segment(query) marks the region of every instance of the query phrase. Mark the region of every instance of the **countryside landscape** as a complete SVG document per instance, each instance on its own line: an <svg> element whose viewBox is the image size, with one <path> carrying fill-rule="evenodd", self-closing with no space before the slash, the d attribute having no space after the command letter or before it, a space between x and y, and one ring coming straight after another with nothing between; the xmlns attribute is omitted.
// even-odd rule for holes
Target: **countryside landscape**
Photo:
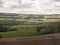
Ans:
<svg viewBox="0 0 60 45"><path fill-rule="evenodd" d="M10 45L11 42L11 45L37 45L37 44L40 45L41 44L42 45L46 44L44 45L47 45L50 43L54 43L54 44L49 44L51 45L55 45L56 44L57 45L56 42L57 38L55 37L58 37L60 33L60 14L51 14L47 15L46 13L46 15L40 14L36 15L38 14L22 14L8 13L0 13L0 45ZM43 42L47 42L45 43L43 44ZM42 42L41 43L41 41L42 41ZM23 44L23 43L24 43L25 44ZM58 44L59 45L60 43ZM49 42L49 43L48 43L48 42Z"/></svg>
<svg viewBox="0 0 60 45"><path fill-rule="evenodd" d="M17 14L11 13L13 14L7 13L0 13L0 37L2 38L6 37L10 37L23 36L34 36L46 34L57 33L59 33L60 31L60 15L59 14L45 15L38 15L34 14L36 15L32 14Z"/></svg>

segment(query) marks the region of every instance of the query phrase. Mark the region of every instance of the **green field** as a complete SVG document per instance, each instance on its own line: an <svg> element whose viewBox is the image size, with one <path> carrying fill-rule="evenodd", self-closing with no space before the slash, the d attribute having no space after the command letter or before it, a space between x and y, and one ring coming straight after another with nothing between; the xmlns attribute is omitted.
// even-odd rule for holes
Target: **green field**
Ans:
<svg viewBox="0 0 60 45"><path fill-rule="evenodd" d="M0 35L2 35L2 37L9 37L22 36L34 36L38 34L39 33L35 30L37 30L37 26L40 26L38 25L20 25L16 26L12 26L11 28L16 28L18 30L16 31L12 31L4 32L0 32Z"/></svg>
<svg viewBox="0 0 60 45"><path fill-rule="evenodd" d="M53 22L53 23L44 23L39 25L16 25L16 26L7 26L8 28L5 28L6 26L2 28L0 27L0 37L18 37L19 36L20 37L20 36L37 36L37 35L45 35L45 34L60 33L60 22ZM12 29L12 30L9 30L9 29ZM1 30L1 29L3 29ZM7 31L6 30L7 29ZM14 29L15 29L15 30ZM3 31L2 30L3 30ZM2 31L2 32L1 32Z"/></svg>
<svg viewBox="0 0 60 45"><path fill-rule="evenodd" d="M11 37L24 36L35 36L43 34L49 34L54 33L57 32L55 33L60 32L60 21L59 23L60 19L60 18L55 19L57 18L46 19L43 15L28 15L14 14L0 14L1 18L0 16L0 37ZM58 23L59 24L56 23L57 21ZM54 17L53 14L52 16ZM6 26L8 27L3 27ZM54 23L55 23L55 24L54 25ZM37 29L37 27L38 27L38 28ZM40 31L37 31L38 30ZM55 31L56 32L54 32L54 31Z"/></svg>

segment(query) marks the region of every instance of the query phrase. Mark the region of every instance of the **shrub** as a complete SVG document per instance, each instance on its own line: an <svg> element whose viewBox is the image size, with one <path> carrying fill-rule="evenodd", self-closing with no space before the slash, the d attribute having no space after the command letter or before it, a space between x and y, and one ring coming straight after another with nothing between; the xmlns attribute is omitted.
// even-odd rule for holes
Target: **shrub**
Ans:
<svg viewBox="0 0 60 45"><path fill-rule="evenodd" d="M0 38L2 38L2 35L0 35Z"/></svg>
<svg viewBox="0 0 60 45"><path fill-rule="evenodd" d="M60 22L56 22L52 23L47 23L49 24L46 23L41 26L37 28L37 31L41 33L39 34L48 34L60 32Z"/></svg>
<svg viewBox="0 0 60 45"><path fill-rule="evenodd" d="M11 31L16 31L17 29L16 28L12 28L9 26L0 26L0 32L4 32Z"/></svg>

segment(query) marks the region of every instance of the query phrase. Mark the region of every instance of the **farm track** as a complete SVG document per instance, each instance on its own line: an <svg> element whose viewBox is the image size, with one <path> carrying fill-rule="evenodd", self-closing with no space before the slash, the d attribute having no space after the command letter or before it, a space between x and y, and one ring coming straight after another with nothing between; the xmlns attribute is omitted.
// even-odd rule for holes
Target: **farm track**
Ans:
<svg viewBox="0 0 60 45"><path fill-rule="evenodd" d="M32 36L20 37L16 37L4 38L0 38L0 45L60 45L60 33L55 33L57 34L51 34L38 36Z"/></svg>

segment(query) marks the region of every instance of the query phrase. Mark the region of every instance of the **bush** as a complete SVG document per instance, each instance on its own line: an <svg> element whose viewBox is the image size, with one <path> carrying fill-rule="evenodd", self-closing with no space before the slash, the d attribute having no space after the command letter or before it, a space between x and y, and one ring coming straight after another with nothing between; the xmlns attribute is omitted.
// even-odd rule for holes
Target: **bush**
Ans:
<svg viewBox="0 0 60 45"><path fill-rule="evenodd" d="M0 32L4 32L11 31L16 31L17 29L16 28L12 28L9 26L0 26Z"/></svg>
<svg viewBox="0 0 60 45"><path fill-rule="evenodd" d="M0 32L3 32L7 31L7 28L3 26L0 26Z"/></svg>
<svg viewBox="0 0 60 45"><path fill-rule="evenodd" d="M0 35L0 38L2 38L2 35Z"/></svg>
<svg viewBox="0 0 60 45"><path fill-rule="evenodd" d="M37 31L41 33L39 34L47 34L56 33L60 32L60 22L53 22L55 23L50 23L46 24L46 23L41 26L37 28Z"/></svg>

